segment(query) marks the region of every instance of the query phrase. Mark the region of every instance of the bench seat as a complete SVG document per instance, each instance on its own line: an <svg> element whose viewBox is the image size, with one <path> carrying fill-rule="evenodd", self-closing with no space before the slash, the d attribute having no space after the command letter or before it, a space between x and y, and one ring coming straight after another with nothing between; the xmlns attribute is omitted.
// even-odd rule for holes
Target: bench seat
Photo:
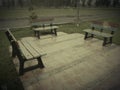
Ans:
<svg viewBox="0 0 120 90"><path fill-rule="evenodd" d="M46 53L42 53L45 51L39 50L39 48L32 42L23 40L19 40L21 41L18 41L19 46L22 53L26 60L35 59L37 59L35 58L41 56L46 55Z"/></svg>
<svg viewBox="0 0 120 90"><path fill-rule="evenodd" d="M50 30L51 32L51 34L55 34L56 37L57 35L57 29L60 27L56 26L45 26L43 27L33 28L34 34L36 36L40 39L40 32L42 31L46 31Z"/></svg>
<svg viewBox="0 0 120 90"><path fill-rule="evenodd" d="M110 38L108 37L113 37L113 35L108 33L100 32L96 30L88 29L86 29L82 31L86 32L99 36L105 37Z"/></svg>

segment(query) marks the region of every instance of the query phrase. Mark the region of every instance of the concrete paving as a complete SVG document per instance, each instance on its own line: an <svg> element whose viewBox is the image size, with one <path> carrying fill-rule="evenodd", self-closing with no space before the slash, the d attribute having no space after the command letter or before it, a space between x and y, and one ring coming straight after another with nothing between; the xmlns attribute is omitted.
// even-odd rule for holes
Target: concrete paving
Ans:
<svg viewBox="0 0 120 90"><path fill-rule="evenodd" d="M84 40L84 35L76 33L72 34L67 34L62 32L58 32L58 36L48 35L41 36L41 40L35 37L26 37L24 38L25 40L34 42L38 47L47 53L47 55L43 56L42 59L45 66L44 70L39 68L28 72L26 72L23 76L19 76L23 84L25 90L120 90L120 62L120 58L119 54L120 50L120 46L113 44L103 47L102 44L103 41L95 38L86 40ZM25 63L25 67L27 67L37 63L37 60L32 60L34 61L29 61ZM16 57L13 61L18 72L19 62Z"/></svg>

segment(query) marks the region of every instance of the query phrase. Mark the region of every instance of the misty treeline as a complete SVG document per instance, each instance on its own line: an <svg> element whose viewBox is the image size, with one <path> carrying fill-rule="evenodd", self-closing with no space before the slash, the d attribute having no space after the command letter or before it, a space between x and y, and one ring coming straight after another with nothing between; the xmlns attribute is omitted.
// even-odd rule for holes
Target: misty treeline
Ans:
<svg viewBox="0 0 120 90"><path fill-rule="evenodd" d="M81 7L116 7L120 6L120 0L0 0L0 6L3 7L9 7L7 8L12 7L19 7L17 6L22 7L28 7L32 6L43 7L77 7L79 5Z"/></svg>

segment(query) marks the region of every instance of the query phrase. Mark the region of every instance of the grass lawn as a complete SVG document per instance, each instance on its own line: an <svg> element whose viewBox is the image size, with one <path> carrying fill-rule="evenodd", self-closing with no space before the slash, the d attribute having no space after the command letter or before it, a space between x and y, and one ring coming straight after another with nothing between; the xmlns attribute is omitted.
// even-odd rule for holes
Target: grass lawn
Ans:
<svg viewBox="0 0 120 90"><path fill-rule="evenodd" d="M35 7L34 12L36 12L39 17L44 16L42 17L47 16L62 16L73 15L71 16L75 15L75 10L70 8L71 9L60 9L50 8L52 9L44 8L36 8ZM28 9L29 8L22 8L24 9L18 8L20 9L16 8L18 9L1 9L0 12L0 18L6 18L4 19L9 18L20 18L29 17L31 13Z"/></svg>
<svg viewBox="0 0 120 90"><path fill-rule="evenodd" d="M6 37L4 31L0 31L0 85L7 85L8 89L9 90L23 90L23 88L22 84L19 79L19 77L13 64L12 59L10 55L11 55L9 51L9 46L10 46L9 42ZM38 12L39 16L43 16L43 15L47 16L52 15L50 16L56 15L54 16L65 15L75 15L75 12L77 12L73 9L71 9L67 8L69 9L64 10L66 9L37 9L36 11ZM62 31L68 33L80 33L84 34L84 32L82 30L89 27L90 22L84 22L79 24L81 25L77 27L76 24L72 24L60 25L59 31ZM12 10L12 9L10 10L5 10L7 11L2 10L3 13L0 13L0 18L9 18L21 17L26 17L30 14L29 13L27 9L23 9L15 10L17 9ZM82 13L80 13L84 15L93 14L101 14L101 12L104 13L108 14L108 16L114 12L117 12L113 14L119 14L119 9L101 9L95 10L97 9L80 9ZM23 37L32 36L33 36L33 31L29 28L23 28L15 30L17 29L12 30L13 33L16 38L19 39ZM120 25L119 27L116 33L115 32L115 37L113 38L113 42L119 45L120 45ZM118 23L120 24L120 17L115 17L111 18L101 19L101 21L106 21ZM65 11L67 10L68 12Z"/></svg>
<svg viewBox="0 0 120 90"><path fill-rule="evenodd" d="M50 16L54 17L52 16L76 16L76 8L35 8L34 10L37 14L39 17L43 17L47 16L51 17ZM0 8L0 18L6 18L4 19L9 18L20 18L29 17L31 13L28 9L29 8L8 8L10 9L6 8ZM96 8L98 9L94 8L82 8L81 6L80 11L80 15L94 15L99 14L97 15L102 14L106 14L110 15L113 14L115 15L118 14L116 15L120 14L120 8L106 8L108 9L104 8Z"/></svg>

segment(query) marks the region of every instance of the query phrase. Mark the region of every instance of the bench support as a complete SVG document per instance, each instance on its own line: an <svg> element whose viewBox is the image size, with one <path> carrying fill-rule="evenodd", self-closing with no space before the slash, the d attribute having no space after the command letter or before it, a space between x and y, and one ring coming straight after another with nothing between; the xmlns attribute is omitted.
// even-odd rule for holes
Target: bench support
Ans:
<svg viewBox="0 0 120 90"><path fill-rule="evenodd" d="M19 59L20 64L19 67L19 75L23 75L25 71L26 72L32 70L39 67L40 68L44 68L45 67L42 61L41 57L39 57L37 58L38 64L39 65L35 65L27 68L24 68L24 64L26 60L23 59L18 57Z"/></svg>
<svg viewBox="0 0 120 90"><path fill-rule="evenodd" d="M40 38L40 31L34 31L34 36L37 36L39 40ZM54 33L56 37L57 35L57 30L55 29L51 29L51 32L53 35Z"/></svg>
<svg viewBox="0 0 120 90"><path fill-rule="evenodd" d="M13 41L12 43L14 48L15 48L16 51L15 52L19 60L19 64L20 62L19 67L19 75L23 75L25 71L26 72L37 68L44 68L44 65L42 61L41 56L37 57L39 56L35 57L31 58L32 59L27 59L22 56L19 46L17 42ZM25 68L24 69L24 64L26 61L33 60L34 60L37 59L38 63L37 65L32 66Z"/></svg>
<svg viewBox="0 0 120 90"><path fill-rule="evenodd" d="M104 37L103 46L105 46L107 44L112 44L112 37L109 38L109 42L107 37Z"/></svg>
<svg viewBox="0 0 120 90"><path fill-rule="evenodd" d="M110 37L110 42L112 45L112 37Z"/></svg>
<svg viewBox="0 0 120 90"><path fill-rule="evenodd" d="M57 29L51 29L51 33L55 34L56 37L57 35Z"/></svg>
<svg viewBox="0 0 120 90"><path fill-rule="evenodd" d="M86 40L88 38L88 34L89 33L85 32L85 35L84 39Z"/></svg>
<svg viewBox="0 0 120 90"><path fill-rule="evenodd" d="M104 37L103 45L104 47L107 43L107 39L108 38Z"/></svg>
<svg viewBox="0 0 120 90"><path fill-rule="evenodd" d="M51 34L55 34L55 36L57 36L57 32L58 26L43 26L45 27L40 27L32 29L34 30L34 35L38 37L39 40L40 38L40 33L41 31L45 31L50 30Z"/></svg>
<svg viewBox="0 0 120 90"><path fill-rule="evenodd" d="M37 61L38 59L38 65L41 67L39 68L44 68L44 65L40 56L39 58L38 56Z"/></svg>
<svg viewBox="0 0 120 90"><path fill-rule="evenodd" d="M88 37L88 32L85 32L85 36L84 39L86 40L88 38L93 38L94 36L94 34L92 34L89 36Z"/></svg>
<svg viewBox="0 0 120 90"><path fill-rule="evenodd" d="M19 75L23 75L24 71L24 61L20 61L19 70Z"/></svg>
<svg viewBox="0 0 120 90"><path fill-rule="evenodd" d="M34 31L34 36L35 36L39 37L37 38L40 39L40 32L38 31Z"/></svg>

